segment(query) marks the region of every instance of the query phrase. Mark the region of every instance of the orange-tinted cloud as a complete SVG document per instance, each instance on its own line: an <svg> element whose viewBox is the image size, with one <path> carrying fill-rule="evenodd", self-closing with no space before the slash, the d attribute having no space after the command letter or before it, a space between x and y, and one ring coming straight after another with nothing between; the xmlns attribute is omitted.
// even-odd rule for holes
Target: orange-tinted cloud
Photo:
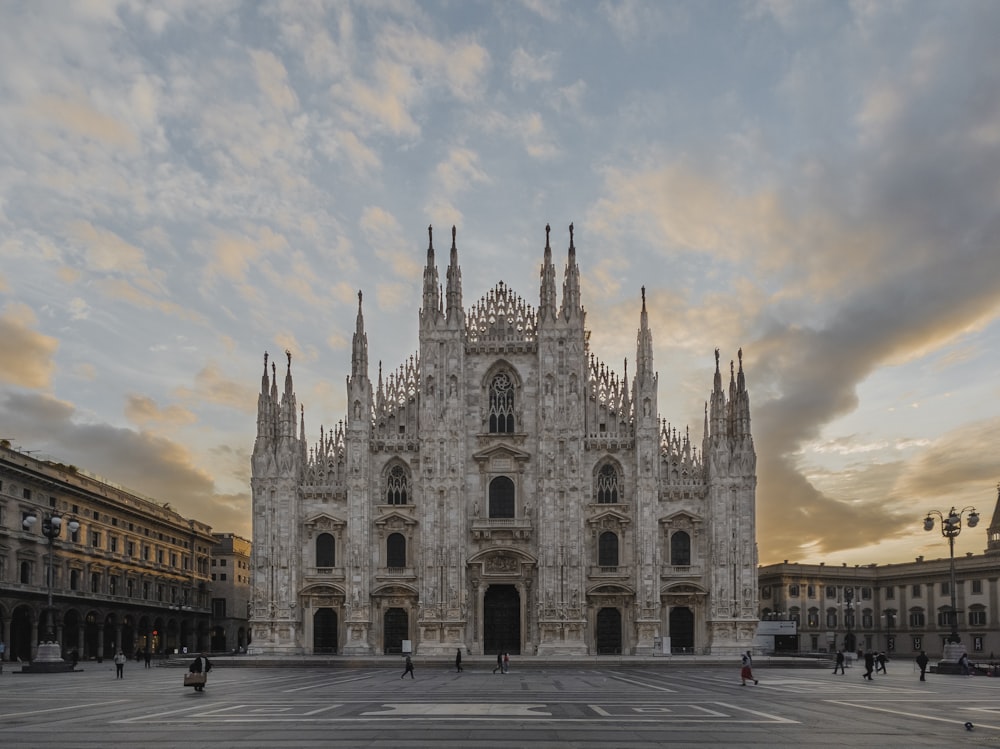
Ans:
<svg viewBox="0 0 1000 749"><path fill-rule="evenodd" d="M0 316L0 340L4 341L5 356L0 357L0 380L12 384L35 389L44 389L49 387L55 370L54 356L59 344L57 339L38 332L32 328L38 323L34 313L26 304L12 303L6 306Z"/></svg>

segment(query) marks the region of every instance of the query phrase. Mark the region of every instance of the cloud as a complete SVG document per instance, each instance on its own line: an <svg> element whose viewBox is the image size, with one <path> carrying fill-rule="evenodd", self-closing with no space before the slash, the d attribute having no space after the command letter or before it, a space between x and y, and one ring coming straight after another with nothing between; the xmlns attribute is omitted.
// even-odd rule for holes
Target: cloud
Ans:
<svg viewBox="0 0 1000 749"><path fill-rule="evenodd" d="M286 112L293 112L298 109L298 100L288 81L288 75L284 65L272 52L260 50L254 50L250 52L253 63L258 85L272 106L279 110Z"/></svg>
<svg viewBox="0 0 1000 749"><path fill-rule="evenodd" d="M416 279L421 276L422 266L419 262L411 244L403 235L401 228L394 216L379 206L367 206L362 213L360 227L367 242L376 255L392 273L405 279Z"/></svg>
<svg viewBox="0 0 1000 749"><path fill-rule="evenodd" d="M513 80L515 89L531 84L551 81L554 76L552 65L555 55L551 52L547 52L537 57L533 56L521 47L517 47L511 56L510 74Z"/></svg>
<svg viewBox="0 0 1000 749"><path fill-rule="evenodd" d="M27 305L19 303L8 303L0 314L0 338L4 343L5 355L0 358L0 380L10 384L36 389L44 389L50 387L55 370L54 356L59 346L59 340L33 330L37 322L34 312Z"/></svg>
<svg viewBox="0 0 1000 749"><path fill-rule="evenodd" d="M172 427L190 424L197 422L197 416L189 410L173 404L162 409L151 397L133 394L126 395L125 415L129 422L141 428L147 428L151 426Z"/></svg>
<svg viewBox="0 0 1000 749"><path fill-rule="evenodd" d="M238 380L234 380L225 376L217 364L208 363L196 374L193 387L177 387L174 392L175 396L188 402L201 404L206 403L218 405L244 413L253 413L256 408L256 389Z"/></svg>

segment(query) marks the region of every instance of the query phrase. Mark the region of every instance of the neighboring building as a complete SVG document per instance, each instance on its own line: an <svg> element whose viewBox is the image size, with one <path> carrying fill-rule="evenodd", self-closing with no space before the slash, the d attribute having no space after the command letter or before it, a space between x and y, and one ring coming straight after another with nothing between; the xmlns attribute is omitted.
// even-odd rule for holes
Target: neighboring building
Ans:
<svg viewBox="0 0 1000 749"><path fill-rule="evenodd" d="M428 247L419 317L419 350L390 375L371 381L360 295L353 343L347 418L309 447L292 382L291 355L280 392L277 371L265 358L252 463L254 592L252 653L338 652L352 654L400 652L409 642L420 654L487 653L651 653L667 640L674 651L735 653L752 645L758 620L755 526L756 461L742 361L724 388L717 350L700 451L687 433L660 421L652 341L643 289L633 376L619 376L591 353L571 228L560 305L547 229L537 311L502 282L469 309L464 308L454 228L444 289L440 286L432 241Z"/></svg>
<svg viewBox="0 0 1000 749"><path fill-rule="evenodd" d="M211 551L211 605L212 613L211 650L215 652L245 651L249 641L249 629L248 622L251 593L250 569L251 545L249 541L232 533L213 533L216 542Z"/></svg>
<svg viewBox="0 0 1000 749"><path fill-rule="evenodd" d="M39 642L48 640L47 601L52 590L52 631L65 656L75 650L80 658L110 658L119 646L129 654L146 649L158 654L184 648L195 649L209 646L209 554L214 541L208 525L183 517L160 504L89 475L76 467L35 459L0 442L0 640L7 641L7 659L30 661ZM50 541L42 531L53 514L62 517L59 535ZM32 518L36 521L26 528L24 520ZM51 588L47 585L51 561Z"/></svg>
<svg viewBox="0 0 1000 749"><path fill-rule="evenodd" d="M807 652L867 649L882 650L899 658L912 659L924 649L933 660L941 657L951 629L951 566L949 557L931 560L918 557L914 562L854 567L784 563L760 567L760 617L763 621L788 619L797 623L798 637L795 649ZM986 553L955 556L956 601L958 632L972 660L994 660L1000 653L1000 492L987 533ZM978 531L965 527L955 543L959 543Z"/></svg>

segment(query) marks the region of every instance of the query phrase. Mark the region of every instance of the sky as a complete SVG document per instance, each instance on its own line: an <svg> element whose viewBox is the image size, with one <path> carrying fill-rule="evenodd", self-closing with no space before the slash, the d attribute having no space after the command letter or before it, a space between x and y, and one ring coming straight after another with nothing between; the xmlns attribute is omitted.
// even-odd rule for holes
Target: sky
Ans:
<svg viewBox="0 0 1000 749"><path fill-rule="evenodd" d="M546 224L551 224L554 262L561 279L572 222L593 353L619 373L634 365L642 286L646 291L662 417L699 441L718 347L725 366L742 346L758 460L757 533L760 561L856 565L948 556L946 540L921 528L926 511L976 506L984 522L957 538L956 555L983 551L1000 475L1000 2L951 2L762 0L693 2L565 1L430 2L30 1L0 0L0 438L37 457L73 464L224 530L250 537L250 461L263 356L289 350L310 444L344 416L358 291L362 291L372 377L394 371L414 353L428 225L434 225L441 275L455 225L466 309L501 281L536 306Z"/></svg>

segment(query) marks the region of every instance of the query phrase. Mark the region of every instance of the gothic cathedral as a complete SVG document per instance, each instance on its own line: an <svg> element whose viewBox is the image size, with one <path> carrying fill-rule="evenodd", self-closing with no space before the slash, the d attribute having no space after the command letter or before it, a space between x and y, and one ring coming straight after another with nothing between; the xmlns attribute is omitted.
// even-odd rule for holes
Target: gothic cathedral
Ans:
<svg viewBox="0 0 1000 749"><path fill-rule="evenodd" d="M756 459L741 355L725 390L716 350L714 382L706 408L701 448L659 418L652 341L643 289L633 378L615 374L590 351L572 225L560 303L547 226L537 310L502 282L466 310L454 230L444 286L440 286L431 231L419 315L419 350L390 375L371 381L360 293L345 420L308 446L293 387L290 353L282 391L265 355L252 462L253 587L251 652L266 654L397 654L409 646L417 655L453 655L458 647L472 654L650 654L662 651L731 654L751 647L757 625L757 559L755 533Z"/></svg>

